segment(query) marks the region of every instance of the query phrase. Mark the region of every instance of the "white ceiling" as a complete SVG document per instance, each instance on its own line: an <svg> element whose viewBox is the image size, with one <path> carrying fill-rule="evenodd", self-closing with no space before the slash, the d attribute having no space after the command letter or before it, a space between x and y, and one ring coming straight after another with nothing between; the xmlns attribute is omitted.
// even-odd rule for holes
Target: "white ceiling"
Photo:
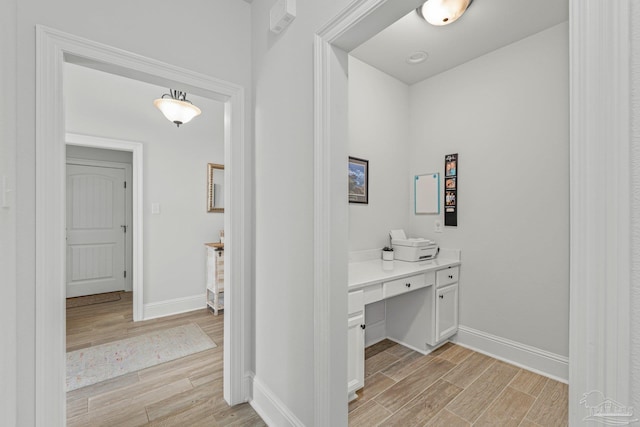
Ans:
<svg viewBox="0 0 640 427"><path fill-rule="evenodd" d="M351 55L408 84L413 84L555 25L568 20L568 0L475 0L469 7L465 14L455 22L447 26L437 27L429 24L412 11L408 14L350 52ZM417 51L427 52L429 56L427 60L417 65L411 65L406 62L407 57Z"/></svg>
<svg viewBox="0 0 640 427"><path fill-rule="evenodd" d="M189 93L187 98L201 109L202 114L179 128L167 120L153 104L154 100L169 92L168 88L65 62L64 79L66 118L67 130L71 132L142 141L151 141L158 139L176 138L181 141L198 140L212 140L216 145L224 142L224 106L221 102Z"/></svg>

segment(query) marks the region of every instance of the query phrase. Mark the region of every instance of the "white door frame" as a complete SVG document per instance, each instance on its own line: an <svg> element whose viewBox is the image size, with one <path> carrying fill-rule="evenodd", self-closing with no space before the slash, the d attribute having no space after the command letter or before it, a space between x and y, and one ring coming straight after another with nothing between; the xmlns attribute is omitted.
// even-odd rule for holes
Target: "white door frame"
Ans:
<svg viewBox="0 0 640 427"><path fill-rule="evenodd" d="M144 313L143 258L143 175L143 144L138 142L119 140L71 133L67 133L65 139L67 145L126 151L132 153L132 173L133 179L131 184L132 198L132 221L130 229L132 230L132 276L133 298L133 321L139 321L144 319Z"/></svg>
<svg viewBox="0 0 640 427"><path fill-rule="evenodd" d="M570 314L569 417L570 425L582 424L588 411L580 401L585 393L597 391L627 407L631 404L630 384L631 290L631 185L631 149L630 106L631 102L630 43L630 0L570 0L570 235ZM640 415L636 407L636 419Z"/></svg>
<svg viewBox="0 0 640 427"><path fill-rule="evenodd" d="M629 106L630 102L629 65L629 0L570 0L570 166L570 313L569 420L571 425L578 425L584 418L586 409L579 403L583 393L596 390L629 407L630 267L629 155L630 141ZM340 252L347 215L344 179L346 167L347 130L340 115L347 101L343 51L338 47L370 15L387 26L395 19L379 12L391 5L404 5L407 11L417 2L413 0L355 0L316 33L314 74L315 86L315 160L314 265L315 425L346 425L346 371L336 358L343 357L344 336L336 330L335 319L346 322L345 304L347 283L346 270L347 257L336 258L333 251Z"/></svg>
<svg viewBox="0 0 640 427"><path fill-rule="evenodd" d="M35 378L35 421L37 426L63 426L66 422L65 385L65 197L65 129L63 95L64 62L72 62L131 78L186 91L223 102L225 106L225 194L226 201L225 248L230 260L226 270L228 282L224 328L224 398L230 405L248 401L251 366L249 349L250 325L251 267L253 259L250 246L251 213L246 210L246 202L250 196L245 177L249 160L245 154L248 149L244 134L245 100L244 89L238 85L39 25L36 28L36 221Z"/></svg>

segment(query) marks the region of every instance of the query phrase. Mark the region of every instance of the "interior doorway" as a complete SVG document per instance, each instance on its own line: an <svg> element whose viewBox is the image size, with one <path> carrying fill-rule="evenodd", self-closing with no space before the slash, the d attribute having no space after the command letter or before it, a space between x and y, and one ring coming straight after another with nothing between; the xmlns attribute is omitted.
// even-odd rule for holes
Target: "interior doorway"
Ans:
<svg viewBox="0 0 640 427"><path fill-rule="evenodd" d="M65 417L64 304L51 303L65 299L65 275L66 255L58 249L64 247L65 201L58 196L64 193L65 182L64 161L65 137L63 86L64 64L68 62L166 87L178 89L222 102L224 106L225 212L229 218L224 227L225 253L230 262L225 264L225 280L230 284L225 290L227 298L224 327L224 400L232 405L247 401L249 397L250 356L248 352L250 319L250 283L252 259L249 242L251 242L251 215L245 208L248 197L245 177L248 160L245 156L244 91L242 87L214 78L44 27L38 26L37 90L38 118L36 125L36 161L39 165L36 178L36 218L39 228L36 238L36 279L38 290L36 294L36 422L42 424L62 424ZM134 172L134 180L141 184L143 179ZM134 238L134 260L140 247L136 247Z"/></svg>
<svg viewBox="0 0 640 427"><path fill-rule="evenodd" d="M571 424L582 420L584 407L579 404L582 393L595 389L609 390L610 395L626 403L629 396L629 363L628 340L630 327L628 298L630 293L628 236L631 228L628 215L629 197L629 58L629 2L604 3L595 1L570 2L569 11L570 32L570 202L571 206L570 269L570 302L569 419ZM346 302L334 299L331 308L326 304L331 294L340 292L347 280L346 268L329 262L346 244L345 209L341 209L344 197L334 196L326 189L347 186L343 177L347 155L345 147L347 125L339 110L346 111L346 53L354 40L361 40L423 2L405 1L365 0L357 2L330 21L315 35L315 86L316 208L316 241L315 320L324 327L316 329L315 340L321 350L316 352L316 378L328 378L316 383L316 424L325 424L333 414L340 417L342 395L331 394L332 361L347 350L339 346L323 352L321 344L328 340L326 330L334 326L327 320L343 312ZM614 170L603 176L593 171ZM361 25L366 17L371 17L370 25ZM334 337L347 333L336 329ZM338 372L335 381L342 379ZM614 230L606 231L614 223ZM592 247L604 249L595 252ZM610 197L611 203L603 204Z"/></svg>
<svg viewBox="0 0 640 427"><path fill-rule="evenodd" d="M132 182L131 153L122 153L130 162L124 163L94 160L87 157L105 157L110 153L95 148L85 155L74 150L74 146L67 146L66 176L67 180L66 205L66 243L67 247L66 290L67 299L77 297L123 291L132 292L132 231L131 227L132 213L131 192Z"/></svg>
<svg viewBox="0 0 640 427"><path fill-rule="evenodd" d="M143 144L139 142L120 140L70 133L66 133L65 140L66 163L70 162L76 164L124 168L127 191L125 215L124 223L119 225L126 225L125 239L125 268L126 274L124 290L132 292L133 314L133 321L139 321L144 319L144 272L143 257L144 253L143 232L143 201L144 197L143 184ZM65 298L70 296L66 293Z"/></svg>
<svg viewBox="0 0 640 427"><path fill-rule="evenodd" d="M92 282L98 287L91 294L109 291L126 290L123 285L134 274L139 285L139 273L144 272L144 280L132 295L135 300L145 290L141 311L134 317L140 324L131 322L131 294L122 294L115 305L108 301L80 317L79 301L67 301L67 358L73 358L76 351L90 352L102 344L108 370L120 371L120 360L107 357L116 341L127 340L154 323L150 319L159 318L169 321L172 315L205 308L204 242L214 241L224 227L224 212L209 213L206 206L207 162L224 163L224 103L189 93L188 99L202 111L201 116L179 127L167 120L154 106L153 100L161 97L168 88L66 61L64 66L65 130L74 132L73 143L113 141L108 136L129 140L135 139L142 148L141 164L133 165L132 151L113 150L111 146L100 148L67 144L67 239L79 241L67 253L67 297L79 295L77 291L70 293L71 289ZM138 232L145 249L136 269L125 268L117 251L118 239ZM120 200L135 186L137 203L140 219L134 226L123 217L115 201ZM67 362L67 386L75 378L91 377L90 370L77 371ZM93 336L89 342L77 328L80 319ZM145 180L125 178L121 174L131 175L132 165ZM132 355L124 365L145 368ZM127 92L126 105L110 94ZM113 331L112 325L122 315L126 321ZM68 387L67 407L76 394ZM223 178L217 177L218 193L222 193ZM110 240L106 242L88 241L92 236ZM145 349L135 340L131 340L137 351ZM164 329L156 332L162 337L172 332ZM100 139L84 135L104 135ZM221 355L224 346L220 345L217 354ZM77 203L84 196L87 204ZM87 302L101 299L95 296Z"/></svg>

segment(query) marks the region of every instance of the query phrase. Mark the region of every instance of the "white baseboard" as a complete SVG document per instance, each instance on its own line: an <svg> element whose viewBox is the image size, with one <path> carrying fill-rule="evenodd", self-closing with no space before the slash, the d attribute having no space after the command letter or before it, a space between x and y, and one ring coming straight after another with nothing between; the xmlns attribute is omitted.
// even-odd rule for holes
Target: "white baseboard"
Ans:
<svg viewBox="0 0 640 427"><path fill-rule="evenodd" d="M268 426L279 427L304 427L304 425L287 407L282 401L275 396L269 388L262 383L259 379L254 377L253 380L253 394L252 398L249 402L256 412Z"/></svg>
<svg viewBox="0 0 640 427"><path fill-rule="evenodd" d="M143 319L146 320L173 315L196 310L206 308L206 294L199 294L192 296L179 298L152 303L144 304L144 312Z"/></svg>
<svg viewBox="0 0 640 427"><path fill-rule="evenodd" d="M564 383L568 383L568 358L563 356L490 334L461 325L456 336L451 339L452 342L503 361L540 374Z"/></svg>
<svg viewBox="0 0 640 427"><path fill-rule="evenodd" d="M386 322L387 321L383 320L376 323L366 325L365 334L365 347L368 347L381 341L387 338L386 329Z"/></svg>
<svg viewBox="0 0 640 427"><path fill-rule="evenodd" d="M388 337L386 338L400 345L408 348L412 350L421 354L426 355L432 352L433 351L432 349L426 350L420 349L400 340L394 338ZM441 344L442 345L445 343ZM435 346L434 349L436 348Z"/></svg>

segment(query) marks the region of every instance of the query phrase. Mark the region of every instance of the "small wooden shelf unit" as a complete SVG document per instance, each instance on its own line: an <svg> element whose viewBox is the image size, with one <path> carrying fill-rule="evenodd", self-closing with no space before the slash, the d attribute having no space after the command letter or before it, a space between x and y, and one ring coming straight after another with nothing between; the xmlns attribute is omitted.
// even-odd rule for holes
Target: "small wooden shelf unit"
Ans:
<svg viewBox="0 0 640 427"><path fill-rule="evenodd" d="M224 309L224 243L206 243L207 256L206 269L207 304L213 311L217 316L219 311Z"/></svg>

